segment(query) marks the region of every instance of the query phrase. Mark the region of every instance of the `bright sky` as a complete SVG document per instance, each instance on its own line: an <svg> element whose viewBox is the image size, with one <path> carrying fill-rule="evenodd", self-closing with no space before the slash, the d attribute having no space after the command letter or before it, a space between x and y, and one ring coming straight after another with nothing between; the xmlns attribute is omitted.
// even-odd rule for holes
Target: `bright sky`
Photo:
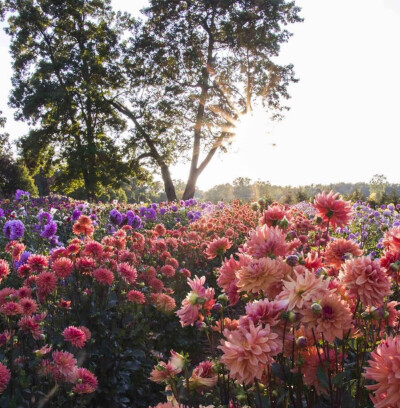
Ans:
<svg viewBox="0 0 400 408"><path fill-rule="evenodd" d="M238 176L248 177L282 185L300 185L321 183L369 181L374 174L384 174L390 182L400 183L399 159L400 141L400 0L297 0L305 21L290 28L294 35L282 49L281 62L293 64L300 82L289 87L292 98L289 102L291 109L280 123L270 124L263 120L261 126L256 125L256 119L243 126L229 154L216 156L199 178L198 186L205 190L214 185L229 182ZM2 85L0 89L0 108L8 118L7 131L15 138L26 132L26 125L12 121L12 111L6 107L10 84L11 71L7 36L0 33L0 49ZM113 0L114 8L137 14L139 9L146 4L146 0ZM188 173L188 164L176 166L173 170L173 177L186 180Z"/></svg>

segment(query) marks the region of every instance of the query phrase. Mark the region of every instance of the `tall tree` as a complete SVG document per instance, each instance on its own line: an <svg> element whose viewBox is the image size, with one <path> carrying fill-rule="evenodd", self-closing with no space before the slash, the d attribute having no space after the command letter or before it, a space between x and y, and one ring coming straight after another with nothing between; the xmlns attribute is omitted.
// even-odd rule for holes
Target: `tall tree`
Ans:
<svg viewBox="0 0 400 408"><path fill-rule="evenodd" d="M22 160L15 160L12 154L11 145L9 141L9 134L5 132L0 132L0 196L11 196L17 189L21 189L25 191L28 191L34 196L38 194L38 190L33 179L29 173L28 170ZM0 110L0 129L4 129L6 122L6 118L1 116L2 112Z"/></svg>
<svg viewBox="0 0 400 408"><path fill-rule="evenodd" d="M218 151L227 149L233 133L233 125L241 115L250 111L257 100L266 108L273 109L275 119L285 107L282 103L282 98L288 98L288 84L295 80L292 65L279 65L276 61L281 45L289 39L290 33L284 28L287 24L301 21L298 8L293 1L276 0L150 0L150 5L145 11L147 19L140 31L135 24L131 39L126 43L124 62L125 93L115 94L111 102L118 111L133 122L135 129L131 141L133 146L141 149L142 157L148 157L153 164L160 167L168 199L176 199L175 189L169 170L170 165L185 155L190 161L190 169L183 198L193 198L198 178Z"/></svg>
<svg viewBox="0 0 400 408"><path fill-rule="evenodd" d="M20 142L22 154L30 168L37 170L42 167L52 171L58 170L58 180L69 193L68 188L83 187L87 198L94 198L103 188L114 184L126 178L132 170L125 161L116 138L125 128L125 124L105 98L121 86L121 79L115 63L119 56L119 42L123 27L117 25L108 0L6 0L5 5L9 16L7 32L11 37L11 50L14 73L12 80L13 88L9 104L16 109L16 118L27 122L34 127Z"/></svg>

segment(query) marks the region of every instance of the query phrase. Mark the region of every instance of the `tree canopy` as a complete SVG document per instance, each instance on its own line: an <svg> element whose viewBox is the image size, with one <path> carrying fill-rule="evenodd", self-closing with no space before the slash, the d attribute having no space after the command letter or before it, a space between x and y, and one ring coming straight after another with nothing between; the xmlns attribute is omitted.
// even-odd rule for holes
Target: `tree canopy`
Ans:
<svg viewBox="0 0 400 408"><path fill-rule="evenodd" d="M67 193L81 188L89 199L101 195L112 186L118 188L134 174L139 180L149 176L144 169L154 169L161 173L167 198L174 201L177 197L169 166L187 159L189 172L183 195L184 199L193 197L198 178L218 151L226 151L233 137L235 124L240 116L250 112L255 104L261 104L274 120L287 108L283 101L289 97L288 85L296 81L292 65L280 65L277 61L281 44L287 42L291 35L285 26L301 21L298 8L293 1L277 0L150 0L143 22L113 11L108 0L6 0L5 4L13 61L13 87L10 103L16 110L17 119L27 121L32 127L31 132L20 140L20 151L29 169L54 176L54 186Z"/></svg>
<svg viewBox="0 0 400 408"><path fill-rule="evenodd" d="M10 0L5 3L10 16L7 31L11 38L11 50L14 73L12 80L13 88L9 104L16 109L16 119L27 121L33 128L20 142L22 155L29 168L36 172L41 166L51 173L57 171L56 182L67 192L80 187L85 190L87 198L93 198L101 189L126 179L131 167L124 159L117 139L126 126L103 97L121 86L118 71L114 63L120 53L119 44L120 30L114 23L114 15L108 1L98 0L76 1Z"/></svg>

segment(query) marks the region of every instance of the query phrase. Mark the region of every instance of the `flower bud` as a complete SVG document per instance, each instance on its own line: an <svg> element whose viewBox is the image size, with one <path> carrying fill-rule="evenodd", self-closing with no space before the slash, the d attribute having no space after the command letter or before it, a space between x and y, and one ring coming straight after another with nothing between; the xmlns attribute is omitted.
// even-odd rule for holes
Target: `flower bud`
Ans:
<svg viewBox="0 0 400 408"><path fill-rule="evenodd" d="M221 304L219 303L215 303L212 309L214 311L217 313L221 312L222 308L223 308Z"/></svg>
<svg viewBox="0 0 400 408"><path fill-rule="evenodd" d="M308 344L308 341L306 337L302 336L301 336L296 339L296 346L301 349L304 348L306 348Z"/></svg>
<svg viewBox="0 0 400 408"><path fill-rule="evenodd" d="M278 222L278 224L282 229L286 229L289 225L289 221L288 220L285 215L285 217Z"/></svg>
<svg viewBox="0 0 400 408"><path fill-rule="evenodd" d="M296 266L298 263L299 259L297 255L289 255L288 257L287 255L286 262L287 264L292 267Z"/></svg>
<svg viewBox="0 0 400 408"><path fill-rule="evenodd" d="M318 315L322 313L322 307L319 303L315 302L311 305L311 309L314 314Z"/></svg>

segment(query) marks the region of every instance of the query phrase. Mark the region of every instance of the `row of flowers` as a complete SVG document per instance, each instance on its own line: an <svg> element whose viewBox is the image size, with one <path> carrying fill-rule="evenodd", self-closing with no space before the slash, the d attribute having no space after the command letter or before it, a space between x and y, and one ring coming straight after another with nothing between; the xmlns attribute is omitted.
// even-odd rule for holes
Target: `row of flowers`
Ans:
<svg viewBox="0 0 400 408"><path fill-rule="evenodd" d="M400 263L400 231L398 209L394 205L373 210L363 203L351 205L332 193L317 195L313 205L304 203L291 207L274 204L265 209L256 204L202 205L194 202L133 207L103 207L50 198L35 203L19 191L14 202L2 203L4 253L0 253L0 405L33 406L38 401L59 406L131 406L133 401L139 406L176 406L276 406L351 406L355 398L363 406L400 407L399 382L396 377L399 349L398 274ZM54 243L46 236L53 222L61 233ZM177 219L177 214L185 214L186 222ZM190 219L189 211L201 214Z"/></svg>

